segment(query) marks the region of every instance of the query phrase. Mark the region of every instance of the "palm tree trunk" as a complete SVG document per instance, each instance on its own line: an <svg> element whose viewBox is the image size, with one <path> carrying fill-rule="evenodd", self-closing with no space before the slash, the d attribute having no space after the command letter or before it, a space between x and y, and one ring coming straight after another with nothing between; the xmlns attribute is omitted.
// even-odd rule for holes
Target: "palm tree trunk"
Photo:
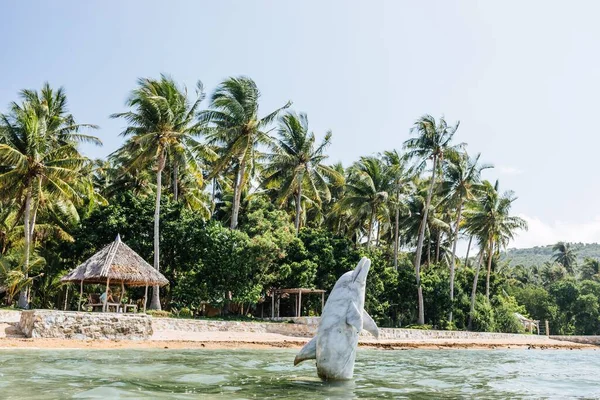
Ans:
<svg viewBox="0 0 600 400"><path fill-rule="evenodd" d="M472 321L475 307L475 303L477 287L478 280L480 268L480 266L483 261L484 250L483 247L480 251L480 256L476 268L471 296L471 301L469 317L468 324L468 330L472 330Z"/></svg>
<svg viewBox="0 0 600 400"><path fill-rule="evenodd" d="M165 156L164 151L160 154L158 161L157 176L156 181L157 185L156 190L156 197L154 219L154 268L159 272L159 259L160 243L159 230L160 208L162 185L162 172L165 166ZM157 285L153 287L151 302L149 308L155 310L161 310L159 286Z"/></svg>
<svg viewBox="0 0 600 400"><path fill-rule="evenodd" d="M465 258L465 267L468 267L468 264L469 254L472 242L473 236L474 235L471 235L469 240L468 245L467 252Z"/></svg>
<svg viewBox="0 0 600 400"><path fill-rule="evenodd" d="M490 239L490 246L489 253L487 270L486 283L486 297L489 301L490 293L490 279L492 262L494 245L492 241Z"/></svg>
<svg viewBox="0 0 600 400"><path fill-rule="evenodd" d="M394 270L396 270L397 272L398 267L398 263L399 231L399 208L397 208L395 212L394 242Z"/></svg>
<svg viewBox="0 0 600 400"><path fill-rule="evenodd" d="M246 166L246 158L245 156L240 159L240 165L237 178L236 179L236 183L234 187L234 198L232 211L232 215L230 229L237 229L239 212L241 200L241 194L243 189L243 185Z"/></svg>
<svg viewBox="0 0 600 400"><path fill-rule="evenodd" d="M442 237L442 233L441 230L438 230L437 237L436 250L435 263L438 264L440 259L440 250Z"/></svg>
<svg viewBox="0 0 600 400"><path fill-rule="evenodd" d="M368 232L367 243L367 247L366 245L367 251L370 247L371 239L373 226L374 222L375 214L375 210L372 210L371 216L369 222Z"/></svg>
<svg viewBox="0 0 600 400"><path fill-rule="evenodd" d="M296 213L295 222L296 234L300 233L299 232L300 226L300 216L302 211L301 204L301 185L299 185L297 194L296 203Z"/></svg>
<svg viewBox="0 0 600 400"><path fill-rule="evenodd" d="M379 247L380 240L381 226L381 221L378 221L377 224L377 228L376 243L376 247Z"/></svg>
<svg viewBox="0 0 600 400"><path fill-rule="evenodd" d="M454 291L455 269L456 247L457 246L458 236L462 210L462 200L461 200L458 207L456 223L454 231L453 239L453 243L451 256L450 271L450 297L451 309L449 313L449 322L452 322L453 316L453 309Z"/></svg>
<svg viewBox="0 0 600 400"><path fill-rule="evenodd" d="M31 233L30 226L31 203L32 201L32 188L30 187L27 192L25 204L24 217L24 253L23 272L26 279L29 270L30 256ZM20 292L18 302L18 307L23 309L27 309L29 304L28 299L28 287L23 287Z"/></svg>
<svg viewBox="0 0 600 400"><path fill-rule="evenodd" d="M213 178L212 187L211 206L211 217L213 213L214 215L215 208L215 204L216 186L216 177Z"/></svg>
<svg viewBox="0 0 600 400"><path fill-rule="evenodd" d="M173 189L174 201L177 202L178 200L178 168L177 163L174 163L173 166Z"/></svg>
<svg viewBox="0 0 600 400"><path fill-rule="evenodd" d="M424 303L423 299L420 275L420 265L425 231L427 222L428 212L435 183L437 164L437 155L434 155L433 160L433 166L431 183L429 188L422 220L419 233L414 263L415 269L418 297L418 319L417 324L422 325L424 324Z"/></svg>

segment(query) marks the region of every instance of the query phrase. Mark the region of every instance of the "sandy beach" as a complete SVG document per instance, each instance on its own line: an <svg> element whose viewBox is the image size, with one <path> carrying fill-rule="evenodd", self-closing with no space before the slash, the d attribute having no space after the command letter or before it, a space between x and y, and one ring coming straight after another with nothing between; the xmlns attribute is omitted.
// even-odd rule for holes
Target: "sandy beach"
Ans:
<svg viewBox="0 0 600 400"><path fill-rule="evenodd" d="M217 332L204 332L160 331L155 332L151 339L142 341L128 340L91 340L24 338L16 328L10 324L0 324L0 349L17 349L21 348L30 349L247 349L300 348L310 339L303 337L288 336L272 333L240 332L221 331ZM393 340L361 340L360 346L366 348L373 348L387 350L420 349L536 349L542 350L551 349L563 349L567 350L584 349L598 349L595 346L549 339L544 336L526 336L519 340L493 339L482 340L465 339Z"/></svg>

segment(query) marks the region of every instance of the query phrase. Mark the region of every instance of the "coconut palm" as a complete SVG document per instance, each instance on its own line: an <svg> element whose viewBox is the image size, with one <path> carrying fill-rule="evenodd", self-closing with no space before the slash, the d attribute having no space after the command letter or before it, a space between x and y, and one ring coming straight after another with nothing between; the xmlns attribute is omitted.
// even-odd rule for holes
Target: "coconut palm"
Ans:
<svg viewBox="0 0 600 400"><path fill-rule="evenodd" d="M220 157L214 164L211 178L233 166L235 173L232 212L230 227L235 230L238 225L238 219L242 194L248 182L249 172L254 172L258 145L269 145L270 139L266 129L282 110L290 106L291 102L261 118L259 114L259 103L260 93L254 81L247 77L233 77L224 81L218 86L211 99L211 110L204 111L200 116L200 121L212 123L212 127L207 130L209 143L221 146Z"/></svg>
<svg viewBox="0 0 600 400"><path fill-rule="evenodd" d="M497 180L494 186L488 181L483 181L481 196L469 205L465 212L467 231L478 238L480 245L480 253L487 251L488 263L487 267L486 286L486 297L489 299L490 280L492 261L495 252L501 248L505 248L511 239L512 240L517 230L523 229L527 229L527 225L526 221L519 217L510 215L510 210L513 203L516 199L512 191L506 191L502 196L499 192L499 183ZM474 300L475 293L472 293L472 303ZM478 282L474 281L474 291ZM479 262L476 269L479 269Z"/></svg>
<svg viewBox="0 0 600 400"><path fill-rule="evenodd" d="M399 235L400 213L402 210L406 211L407 207L405 203L406 195L414 190L414 177L407 164L407 160L403 157L395 150L384 152L383 159L386 165L386 173L390 181L391 186L390 191L392 194L390 205L394 212L394 236L393 240L394 254L394 269L398 269L398 253L400 242Z"/></svg>
<svg viewBox="0 0 600 400"><path fill-rule="evenodd" d="M366 230L366 248L370 248L374 226L379 213L388 213L387 209L389 182L388 177L385 173L385 168L381 160L376 157L361 157L360 161L353 164L349 170L349 175L346 183L344 196L334 207L334 209L348 209L352 210L353 218L361 222L368 221L368 226Z"/></svg>
<svg viewBox="0 0 600 400"><path fill-rule="evenodd" d="M461 153L456 157L450 157L449 161L444 169L443 179L440 185L440 191L444 197L449 207L455 207L456 219L454 226L454 231L451 239L452 249L450 256L450 300L452 305L454 298L455 263L456 255L456 251L463 207L466 201L473 200L481 187L480 183L481 171L493 167L488 164L479 165L480 153L471 159L466 153ZM452 322L452 309L449 314L449 321Z"/></svg>
<svg viewBox="0 0 600 400"><path fill-rule="evenodd" d="M22 270L24 282L28 282L27 277L30 265L31 246L38 212L62 210L77 213L72 204L81 202L84 197L93 197L91 177L84 173L85 167L90 161L79 153L77 146L78 142L88 142L100 144L99 139L78 132L84 127L95 128L95 125L77 124L72 115L68 113L66 95L63 89L53 90L47 82L40 91L24 90L20 93L22 104L12 103L8 114L0 114L0 131L3 138L0 144L0 192L6 198L14 199L19 203L20 213L19 218L23 218L24 241ZM19 297L19 307L24 308L28 307L28 286L24 285Z"/></svg>
<svg viewBox="0 0 600 400"><path fill-rule="evenodd" d="M575 250L571 244L566 242L557 242L553 247L553 251L555 252L553 256L553 260L558 263L562 265L570 274L574 274L574 269L577 263L577 254Z"/></svg>
<svg viewBox="0 0 600 400"><path fill-rule="evenodd" d="M437 182L436 177L439 167L439 163L443 161L446 154L455 152L464 145L452 145L452 139L459 125L449 126L443 117L438 122L431 115L425 115L415 122L411 132L418 135L405 141L404 146L407 151L407 157L417 159L417 170L422 170L430 159L432 163L432 170L429 189L426 198L425 206L417 242L414 262L416 278L418 299L418 324L424 324L424 306L421 283L420 265L425 231L428 211L430 206L434 188Z"/></svg>
<svg viewBox="0 0 600 400"><path fill-rule="evenodd" d="M169 77L163 75L158 79L142 78L138 80L138 87L131 92L126 104L132 110L111 115L112 118L124 118L129 125L121 134L129 139L113 156L127 159L127 170L148 168L151 164L156 169L156 198L154 220L154 268L159 269L159 254L160 250L159 235L160 203L162 188L162 174L169 156L173 156L180 162L185 161L187 169L199 170L198 154L211 152L208 148L199 142L197 138L201 131L201 126L196 120L200 103L204 97L202 82L197 82L195 99L190 101L185 87L181 88ZM160 309L159 286L154 286L150 309Z"/></svg>
<svg viewBox="0 0 600 400"><path fill-rule="evenodd" d="M277 200L281 205L294 194L296 207L295 220L296 232L299 232L302 211L301 207L303 195L319 206L323 200L329 201L331 197L327 178L340 181L344 178L332 168L322 162L328 157L323 153L331 141L331 132L327 132L320 145L315 146L315 135L308 130L308 120L306 114L289 112L279 118L278 136L272 145L272 153L267 156L269 163L263 172L264 176L263 185L268 188L277 187Z"/></svg>

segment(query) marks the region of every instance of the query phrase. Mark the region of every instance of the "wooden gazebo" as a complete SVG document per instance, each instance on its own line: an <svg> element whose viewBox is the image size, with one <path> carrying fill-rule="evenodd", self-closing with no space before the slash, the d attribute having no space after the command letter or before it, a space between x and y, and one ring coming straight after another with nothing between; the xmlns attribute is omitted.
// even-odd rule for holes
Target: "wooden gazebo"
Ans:
<svg viewBox="0 0 600 400"><path fill-rule="evenodd" d="M118 234L115 241L106 246L83 263L62 278L60 282L80 282L80 299L78 309L81 309L81 298L83 294L83 284L106 284L106 295L108 296L109 285L113 283L120 284L123 294L125 286L145 286L145 298L143 309L146 309L148 286L164 286L168 284L168 280L128 246L122 242ZM102 310L106 310L106 301Z"/></svg>
<svg viewBox="0 0 600 400"><path fill-rule="evenodd" d="M321 294L321 311L323 310L324 304L324 296L326 291L321 289L294 288L288 289L271 289L271 299L272 303L271 310L271 318L275 318L275 296L279 294L278 303L282 294L296 295L295 311L296 317L300 317L301 315L302 294ZM277 317L279 317L279 306L277 307L278 313Z"/></svg>

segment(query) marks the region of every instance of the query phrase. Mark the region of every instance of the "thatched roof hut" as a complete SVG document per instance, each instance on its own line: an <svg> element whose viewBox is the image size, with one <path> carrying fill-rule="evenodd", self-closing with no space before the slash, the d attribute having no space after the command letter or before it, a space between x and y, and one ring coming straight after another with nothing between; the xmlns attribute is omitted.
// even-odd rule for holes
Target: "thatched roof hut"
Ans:
<svg viewBox="0 0 600 400"><path fill-rule="evenodd" d="M112 283L120 283L129 286L163 286L168 284L168 280L128 246L120 240L119 234L115 241L105 247L83 263L62 278L61 282L95 283L106 284L108 280Z"/></svg>

